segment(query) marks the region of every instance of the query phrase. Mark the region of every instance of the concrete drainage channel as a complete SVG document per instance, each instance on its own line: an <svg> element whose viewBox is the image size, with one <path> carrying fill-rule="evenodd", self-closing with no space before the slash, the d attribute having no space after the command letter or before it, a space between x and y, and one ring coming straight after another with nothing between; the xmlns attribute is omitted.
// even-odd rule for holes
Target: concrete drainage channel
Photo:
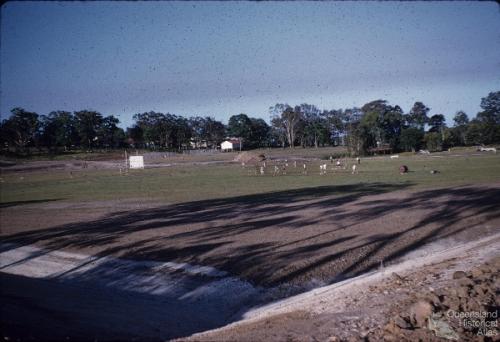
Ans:
<svg viewBox="0 0 500 342"><path fill-rule="evenodd" d="M13 334L30 338L29 332L36 338L120 339L140 339L161 340L183 336L218 327L240 318L238 313L263 299L264 292L248 283L211 267L191 265L183 263L127 260L110 257L93 257L75 253L45 250L34 246L19 246L3 243L0 247L1 302L8 304L2 306L2 319ZM17 326L23 321L23 327Z"/></svg>

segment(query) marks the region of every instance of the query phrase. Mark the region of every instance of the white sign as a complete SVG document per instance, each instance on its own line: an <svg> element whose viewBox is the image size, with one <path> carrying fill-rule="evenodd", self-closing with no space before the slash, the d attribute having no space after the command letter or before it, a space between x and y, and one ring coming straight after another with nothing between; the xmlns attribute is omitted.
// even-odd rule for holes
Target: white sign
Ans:
<svg viewBox="0 0 500 342"><path fill-rule="evenodd" d="M129 165L130 169L144 169L144 161L143 156L130 156L129 159Z"/></svg>

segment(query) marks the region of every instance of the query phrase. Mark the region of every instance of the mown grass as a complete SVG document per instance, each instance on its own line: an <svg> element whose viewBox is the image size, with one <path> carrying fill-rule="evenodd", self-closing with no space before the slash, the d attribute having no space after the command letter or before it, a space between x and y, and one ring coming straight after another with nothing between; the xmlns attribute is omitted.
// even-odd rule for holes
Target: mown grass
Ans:
<svg viewBox="0 0 500 342"><path fill-rule="evenodd" d="M351 175L350 168L331 171L333 165L328 163L328 175L319 176L319 161L308 162L308 176L303 175L301 164L295 169L290 162L287 175L271 176L273 166L268 164L265 176L255 175L255 167L243 168L237 164L200 165L194 166L185 165L141 170L131 170L127 175L120 175L119 170L89 170L75 171L71 174L67 171L58 171L10 173L3 174L0 185L0 203L48 200L90 201L95 200L120 200L130 198L153 199L168 203L175 203L215 198L220 198L312 187L366 183L381 183L395 185L403 185L414 189L496 182L500 181L500 155L487 154L479 156L402 156L398 159L380 158L363 158L357 175ZM400 175L398 169L403 163L409 167L410 173ZM440 170L439 174L430 174L431 169Z"/></svg>

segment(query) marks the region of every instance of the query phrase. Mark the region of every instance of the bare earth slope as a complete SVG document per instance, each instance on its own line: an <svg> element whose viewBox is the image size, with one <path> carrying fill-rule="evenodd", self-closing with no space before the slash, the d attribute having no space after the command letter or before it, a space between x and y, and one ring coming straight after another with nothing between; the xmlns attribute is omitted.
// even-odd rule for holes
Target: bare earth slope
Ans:
<svg viewBox="0 0 500 342"><path fill-rule="evenodd" d="M323 287L247 312L242 320L219 329L194 335L182 341L345 341L441 341L452 338L464 341L494 341L500 338L497 317L489 320L473 319L461 319L454 313L465 312L483 312L498 313L500 276L500 234L492 236L409 260L377 271L328 286ZM437 321L448 325L450 331L432 326ZM479 324L474 326L470 322Z"/></svg>
<svg viewBox="0 0 500 342"><path fill-rule="evenodd" d="M103 202L80 204L60 202L37 203L4 207L0 211L2 226L1 241L19 244L34 244L50 250L75 251L98 257L111 255L129 259L187 262L194 264L211 266L260 286L295 285L301 287L328 283L341 278L354 276L395 260L399 257L428 243L447 237L464 242L499 231L500 223L500 184L415 191L398 190L393 186L375 183L309 188L272 193L167 205L126 201L122 202Z"/></svg>

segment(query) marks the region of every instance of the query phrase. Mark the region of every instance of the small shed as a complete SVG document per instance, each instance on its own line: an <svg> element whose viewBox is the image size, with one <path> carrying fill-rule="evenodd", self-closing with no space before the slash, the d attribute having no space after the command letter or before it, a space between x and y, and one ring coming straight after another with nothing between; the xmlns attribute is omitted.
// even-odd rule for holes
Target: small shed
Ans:
<svg viewBox="0 0 500 342"><path fill-rule="evenodd" d="M241 150L242 146L242 144L241 139L233 138L234 139L229 139L222 142L221 145L221 150L224 151L228 151Z"/></svg>

